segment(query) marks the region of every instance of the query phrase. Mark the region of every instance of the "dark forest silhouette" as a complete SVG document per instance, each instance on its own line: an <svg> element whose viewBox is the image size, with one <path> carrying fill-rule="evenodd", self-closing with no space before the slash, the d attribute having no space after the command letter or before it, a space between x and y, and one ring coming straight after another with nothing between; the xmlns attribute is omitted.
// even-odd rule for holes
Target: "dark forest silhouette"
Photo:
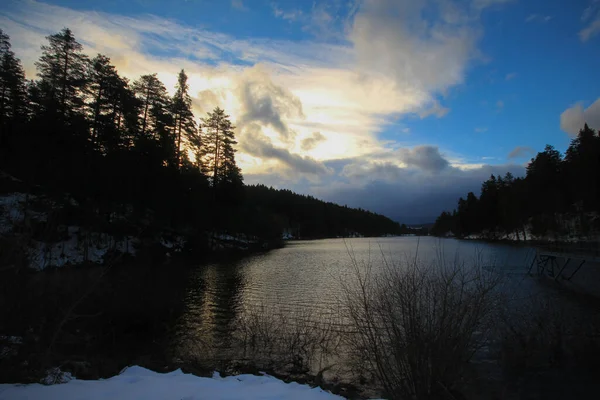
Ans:
<svg viewBox="0 0 600 400"><path fill-rule="evenodd" d="M452 212L443 212L437 219L432 231L435 235L444 235L450 232L459 237L465 237L476 234L488 239L501 239L508 235L517 240L526 240L528 232L538 238L591 240L600 230L600 135L586 124L571 142L564 156L552 146L548 145L528 164L525 178L516 178L508 172L504 177L493 175L483 183L479 197L470 191L465 198L459 199L457 208Z"/></svg>
<svg viewBox="0 0 600 400"><path fill-rule="evenodd" d="M285 229L303 237L321 237L342 236L357 232L364 235L377 235L401 232L398 224L380 215L323 202L313 198L264 187L246 187L235 159L235 128L224 110L216 108L197 123L184 69L179 73L174 96L170 96L156 74L143 75L133 82L120 76L108 57L100 54L90 59L70 30L66 28L48 37L37 64L37 80L27 80L20 61L11 50L8 36L0 30L0 168L30 185L40 185L58 196L67 193L88 213L77 222L105 231L115 229L115 215L126 215L130 221L150 221L153 228L193 232L224 231L266 238L280 238Z"/></svg>

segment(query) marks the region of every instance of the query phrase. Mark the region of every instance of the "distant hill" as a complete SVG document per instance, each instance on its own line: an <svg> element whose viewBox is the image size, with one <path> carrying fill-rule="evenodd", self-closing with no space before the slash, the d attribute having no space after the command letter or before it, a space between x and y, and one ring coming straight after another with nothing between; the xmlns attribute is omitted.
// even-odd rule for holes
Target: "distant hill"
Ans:
<svg viewBox="0 0 600 400"><path fill-rule="evenodd" d="M268 228L276 231L280 229L298 238L313 238L363 236L380 236L388 234L398 234L402 233L400 224L384 216L360 208L356 209L317 199L311 196L300 195L286 189L276 189L261 185L245 186L245 204L253 210L256 215L268 213L271 226Z"/></svg>

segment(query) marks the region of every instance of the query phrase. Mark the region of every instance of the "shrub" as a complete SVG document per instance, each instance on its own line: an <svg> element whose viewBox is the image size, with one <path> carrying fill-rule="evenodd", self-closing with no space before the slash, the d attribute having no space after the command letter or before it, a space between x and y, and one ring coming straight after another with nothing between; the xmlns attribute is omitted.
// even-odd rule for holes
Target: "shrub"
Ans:
<svg viewBox="0 0 600 400"><path fill-rule="evenodd" d="M424 268L417 260L394 264L385 261L380 273L375 274L370 263L359 263L351 254L354 282L344 284L344 302L346 306L346 316L351 323L353 332L347 336L348 351L369 370L374 371L374 377L389 399L412 399L453 398L460 385L466 367L476 350L487 343L495 309L498 304L498 293L495 289L499 283L499 275L478 267L469 268L457 262L450 266L439 263Z"/></svg>

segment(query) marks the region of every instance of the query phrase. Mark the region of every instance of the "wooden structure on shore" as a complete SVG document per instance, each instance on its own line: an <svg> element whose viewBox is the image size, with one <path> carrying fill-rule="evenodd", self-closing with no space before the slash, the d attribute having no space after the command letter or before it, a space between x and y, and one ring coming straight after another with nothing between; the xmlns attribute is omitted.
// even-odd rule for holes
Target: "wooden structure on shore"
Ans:
<svg viewBox="0 0 600 400"><path fill-rule="evenodd" d="M555 247L541 248L536 250L536 254L530 266L528 273L531 274L535 266L539 275L545 275L557 281L561 280L570 281L580 270L586 263L600 263L600 247L597 246L593 248L589 247L565 246L560 247ZM573 269L569 267L576 267Z"/></svg>

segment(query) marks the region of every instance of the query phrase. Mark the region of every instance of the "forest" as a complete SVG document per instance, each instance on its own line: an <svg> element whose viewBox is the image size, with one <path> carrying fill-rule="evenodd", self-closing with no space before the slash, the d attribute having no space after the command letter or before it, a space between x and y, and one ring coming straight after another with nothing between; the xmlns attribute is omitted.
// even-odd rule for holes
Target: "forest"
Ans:
<svg viewBox="0 0 600 400"><path fill-rule="evenodd" d="M66 194L79 205L78 215L69 215L76 223L98 231L129 231L133 234L164 229L196 235L206 232L219 232L270 239L281 238L282 232L292 232L294 236L310 238L342 236L356 234L374 236L400 233L400 225L383 216L363 210L339 206L283 190L244 185L242 173L236 162L236 129L226 111L217 107L202 118L194 116L186 72L182 69L178 75L175 93L171 96L156 74L144 75L133 81L121 76L109 58L101 54L89 57L70 29L66 28L48 37L36 65L37 79L26 79L22 64L12 50L9 36L0 30L0 170L33 188L42 188L58 201Z"/></svg>
<svg viewBox="0 0 600 400"><path fill-rule="evenodd" d="M600 232L600 135L586 124L571 142L564 155L549 144L527 164L525 177L515 177L509 173L504 176L492 176L482 184L479 196L471 192L458 200L457 208L451 212L445 211L438 217L432 231L436 236L453 235L464 238L473 235L487 239L497 239L526 240L534 239L560 241L593 241Z"/></svg>

